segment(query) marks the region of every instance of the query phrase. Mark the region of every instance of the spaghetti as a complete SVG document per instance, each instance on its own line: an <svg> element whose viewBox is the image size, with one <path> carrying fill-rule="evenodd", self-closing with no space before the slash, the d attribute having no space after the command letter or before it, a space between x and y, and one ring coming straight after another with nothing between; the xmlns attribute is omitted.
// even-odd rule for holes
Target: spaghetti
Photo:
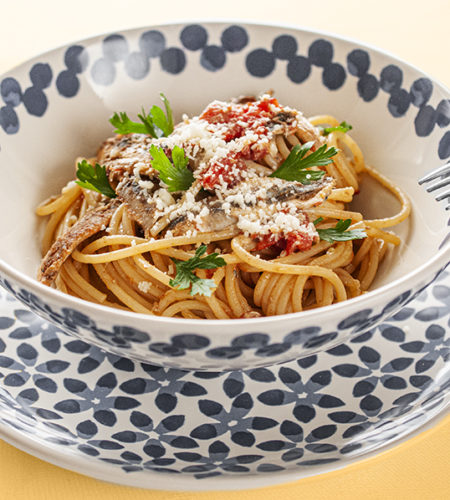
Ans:
<svg viewBox="0 0 450 500"><path fill-rule="evenodd" d="M154 138L145 134L118 135L106 141L90 163L104 165L106 174L117 196L111 200L72 181L56 196L40 205L36 211L39 216L49 216L41 243L43 258L39 275L41 282L74 296L100 304L147 314L196 319L231 319L286 314L328 305L361 295L370 288L389 244L400 245L400 238L387 230L407 218L411 209L409 200L401 190L373 168L366 165L360 148L333 116L316 116L308 120L298 111L281 105L269 94L258 99L247 98L225 103L213 101L198 118L184 118L167 137ZM388 218L368 220L349 206L358 191L362 174L368 174L396 197L401 205L400 212ZM208 283L210 293L192 295L192 290L173 285L183 263L194 262L200 245L206 245L205 256L216 254L223 260L221 265L193 268L190 276ZM156 146L177 168L176 147L182 148L188 172L179 170L192 178L187 189L171 190L156 167L156 150ZM331 159L304 169L302 182L281 176L298 152L310 161L326 149ZM320 235L335 234L344 220L348 221L347 238L335 239ZM352 239L349 234L358 232L364 236Z"/></svg>

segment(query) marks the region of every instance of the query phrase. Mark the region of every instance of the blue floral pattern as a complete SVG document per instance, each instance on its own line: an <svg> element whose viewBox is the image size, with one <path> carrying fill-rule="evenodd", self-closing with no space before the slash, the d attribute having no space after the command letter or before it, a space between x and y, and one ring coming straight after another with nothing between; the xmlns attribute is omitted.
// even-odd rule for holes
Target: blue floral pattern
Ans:
<svg viewBox="0 0 450 500"><path fill-rule="evenodd" d="M80 460L106 464L126 474L169 473L201 480L219 476L277 473L289 470L308 470L362 456L412 431L444 410L449 394L450 318L450 274L444 271L433 285L384 323L354 337L347 343L299 360L277 365L230 372L185 371L139 363L108 353L65 334L57 327L37 317L4 292L1 297L0 328L0 424L23 435L32 435L44 448L50 446L63 454L69 449ZM263 347L267 338L254 334L236 341L236 348ZM199 348L198 338L172 338L172 345L179 348Z"/></svg>
<svg viewBox="0 0 450 500"><path fill-rule="evenodd" d="M377 311L370 309L363 309L349 316L338 324L336 331L326 331L320 326L305 327L286 334L281 342L273 342L269 334L258 332L248 333L234 336L228 345L221 344L220 338L215 339L216 345L211 345L212 337L191 333L187 333L168 336L157 331L148 333L129 326L116 325L109 330L98 326L96 322L85 314L74 309L63 307L59 311L55 310L37 296L24 289L17 288L7 280L3 280L0 274L0 284L9 292L35 312L54 324L51 331L64 331L84 340L95 340L97 344L114 354L121 355L125 352L134 359L147 361L147 352L153 353L167 366L183 369L186 365L186 358L196 357L196 366L200 369L215 369L221 361L239 361L239 366L243 366L247 363L253 366L264 366L272 364L273 360L280 361L295 358L298 351L304 356L318 351L326 345L330 347L337 343L371 329L378 324L392 312L411 301L422 290L405 292ZM86 329L92 337L85 335ZM152 338L159 334L159 339ZM441 269L434 279L443 271Z"/></svg>

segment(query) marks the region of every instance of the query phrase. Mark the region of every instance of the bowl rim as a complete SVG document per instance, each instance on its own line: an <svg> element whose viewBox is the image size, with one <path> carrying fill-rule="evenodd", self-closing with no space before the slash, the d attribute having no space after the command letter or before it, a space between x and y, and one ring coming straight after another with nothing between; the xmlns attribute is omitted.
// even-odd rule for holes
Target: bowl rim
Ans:
<svg viewBox="0 0 450 500"><path fill-rule="evenodd" d="M26 65L40 57L50 55L75 43L90 42L102 37L114 34L127 34L137 31L152 29L200 24L205 25L225 25L236 24L260 28L270 27L271 28L283 28L302 32L313 35L320 35L334 39L343 42L354 44L366 48L393 59L405 65L430 79L441 87L446 92L450 94L450 86L446 85L439 79L432 76L414 64L409 62L401 57L390 51L379 47L368 42L364 42L353 37L342 35L326 30L312 29L305 25L272 21L262 22L239 18L223 18L210 17L206 18L198 18L192 19L178 18L156 24L141 25L112 31L100 31L95 34L79 39L73 39L40 52L29 58L14 65L0 75L2 77Z"/></svg>
<svg viewBox="0 0 450 500"><path fill-rule="evenodd" d="M52 302L61 303L61 307L80 308L95 317L108 314L115 324L125 323L130 324L133 320L153 323L157 325L183 325L187 327L227 327L231 324L247 326L267 324L284 320L299 320L306 322L320 314L323 320L331 315L338 314L342 309L353 308L360 310L381 302L377 300L383 295L394 296L396 289L410 288L423 280L424 272L448 265L450 261L450 238L445 243L431 259L418 267L393 281L359 296L337 303L310 310L280 315L252 318L224 319L195 319L177 318L153 315L118 309L88 301L62 292L41 283L15 268L0 258L0 272L32 290L38 296L48 297ZM442 92L450 97L450 89L439 80L431 76L416 66L388 51L353 38L289 23L249 21L237 18L219 19L215 18L180 19L152 25L145 25L119 30L101 32L88 37L67 42L43 52L14 66L2 74L0 78L5 77L19 69L27 67L34 61L45 56L49 57L75 43L90 43L110 34L128 34L150 29L157 29L198 24L211 26L218 25L237 24L244 27L286 29L312 35L324 36L339 42L350 43L369 50L386 57L429 79L440 88ZM357 307L362 303L362 307Z"/></svg>

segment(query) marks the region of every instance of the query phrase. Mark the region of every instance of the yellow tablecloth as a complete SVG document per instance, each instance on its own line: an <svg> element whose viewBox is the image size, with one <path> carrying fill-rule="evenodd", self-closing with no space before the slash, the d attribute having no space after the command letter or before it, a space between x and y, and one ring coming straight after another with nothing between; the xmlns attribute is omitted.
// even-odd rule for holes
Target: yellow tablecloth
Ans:
<svg viewBox="0 0 450 500"><path fill-rule="evenodd" d="M0 1L0 73L41 52L62 44L99 33L177 20L213 18L220 19L234 19L293 24L308 28L337 33L380 47L414 64L445 84L450 85L449 43L448 22L450 15L450 2L446 0L365 0L321 0L316 2L297 0L278 0L274 2L231 0L216 2L209 0L170 0L163 2L144 0L79 0L72 2L41 0L34 2L28 0ZM175 493L140 490L103 483L59 468L32 457L0 441L0 499L17 500L75 500L79 499L138 500L142 499L163 500L232 500L281 499L285 500L334 499L344 500L403 499L437 500L450 498L450 417L432 429L383 454L342 470L275 487L239 492Z"/></svg>
<svg viewBox="0 0 450 500"><path fill-rule="evenodd" d="M379 500L448 500L450 488L450 417L433 428L387 452L344 469L278 486L254 490L217 492L171 492L130 488L105 483L53 466L20 451L0 441L0 499L8 500L177 500Z"/></svg>

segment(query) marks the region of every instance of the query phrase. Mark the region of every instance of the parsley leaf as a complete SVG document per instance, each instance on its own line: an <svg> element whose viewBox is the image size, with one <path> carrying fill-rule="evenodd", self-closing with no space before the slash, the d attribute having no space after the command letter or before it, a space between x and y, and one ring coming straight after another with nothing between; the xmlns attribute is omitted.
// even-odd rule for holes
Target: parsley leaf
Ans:
<svg viewBox="0 0 450 500"><path fill-rule="evenodd" d="M340 219L336 224L335 228L321 229L317 229L320 239L331 243L335 241L345 241L357 239L362 239L367 237L367 235L363 229L356 229L348 231L347 230L351 224L351 219L344 220ZM316 225L324 219L320 217L314 221L314 225Z"/></svg>
<svg viewBox="0 0 450 500"><path fill-rule="evenodd" d="M352 129L353 127L345 121L342 121L339 126L331 127L325 127L322 132L325 136L333 132L337 131L345 133Z"/></svg>
<svg viewBox="0 0 450 500"><path fill-rule="evenodd" d="M184 191L188 189L192 184L194 180L194 174L187 168L188 160L183 149L177 146L174 147L172 151L172 161L165 155L163 148L151 145L150 149L150 153L153 158L151 165L154 169L158 171L160 179L166 184L169 192Z"/></svg>
<svg viewBox="0 0 450 500"><path fill-rule="evenodd" d="M201 279L197 277L192 283L192 286L190 294L193 295L197 295L211 296L213 290L216 286L214 280L210 279Z"/></svg>
<svg viewBox="0 0 450 500"><path fill-rule="evenodd" d="M173 123L173 117L171 108L168 100L162 92L160 95L165 107L165 115L162 109L157 106L152 106L151 112L153 119L154 124L163 132L163 136L167 136L166 137L172 133L174 128Z"/></svg>
<svg viewBox="0 0 450 500"><path fill-rule="evenodd" d="M154 130L150 132L144 123L140 123L134 122L130 119L126 113L121 112L119 113L114 113L113 117L109 120L111 124L115 127L114 133L119 134L128 134L132 133L145 134L149 134L155 136L156 132Z"/></svg>
<svg viewBox="0 0 450 500"><path fill-rule="evenodd" d="M109 121L115 128L114 133L121 134L137 133L144 134L148 134L154 138L157 138L170 135L173 131L173 117L171 108L169 102L162 92L160 95L165 107L165 112L159 107L155 105L151 108L150 112L146 114L144 108L138 116L142 123L135 122L130 119L125 112L115 113Z"/></svg>
<svg viewBox="0 0 450 500"><path fill-rule="evenodd" d="M319 216L321 217L319 217L315 220L313 222L314 225L316 226L325 219L322 218L324 217Z"/></svg>
<svg viewBox="0 0 450 500"><path fill-rule="evenodd" d="M106 172L106 168L96 163L94 167L84 159L77 164L77 170L76 175L79 180L75 181L78 185L84 188L96 191L108 197L113 198L117 196L110 184Z"/></svg>
<svg viewBox="0 0 450 500"><path fill-rule="evenodd" d="M176 268L176 274L175 278L169 281L169 285L175 288L182 289L188 289L191 285L191 290L190 295L200 295L211 296L212 290L216 286L214 280L210 279L201 279L192 272L196 269L214 269L226 265L225 260L214 253L208 255L202 258L201 256L206 252L207 246L202 244L196 251L194 256L186 261L182 261L172 258Z"/></svg>
<svg viewBox="0 0 450 500"><path fill-rule="evenodd" d="M270 175L270 177L276 177L290 181L297 181L303 184L309 184L313 181L319 180L325 175L325 171L312 171L305 169L315 166L324 166L332 162L331 157L337 154L337 149L333 147L327 149L326 145L321 146L317 150L305 157L306 153L310 150L314 143L311 141L301 145L296 145L291 151L289 155L277 170Z"/></svg>

